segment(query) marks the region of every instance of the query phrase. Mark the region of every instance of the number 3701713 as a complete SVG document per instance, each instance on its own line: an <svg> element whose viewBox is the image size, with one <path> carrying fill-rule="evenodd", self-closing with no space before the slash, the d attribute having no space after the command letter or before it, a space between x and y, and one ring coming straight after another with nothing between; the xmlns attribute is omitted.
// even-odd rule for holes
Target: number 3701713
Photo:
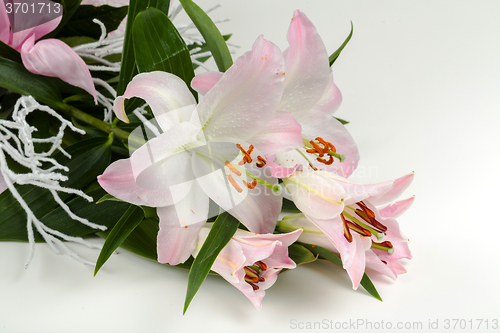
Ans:
<svg viewBox="0 0 500 333"><path fill-rule="evenodd" d="M35 3L31 3L16 2L12 3L5 3L6 11L9 14L48 14L53 13L57 14L61 13L61 4L57 3L47 3L43 2Z"/></svg>

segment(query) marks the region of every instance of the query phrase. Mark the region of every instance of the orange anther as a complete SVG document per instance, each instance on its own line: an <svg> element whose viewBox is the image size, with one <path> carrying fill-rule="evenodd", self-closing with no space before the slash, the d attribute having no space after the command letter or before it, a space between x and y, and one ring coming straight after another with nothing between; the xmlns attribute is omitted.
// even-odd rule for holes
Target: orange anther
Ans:
<svg viewBox="0 0 500 333"><path fill-rule="evenodd" d="M256 163L256 166L260 168L264 167L267 163L265 159L259 155L257 158L258 158L259 163Z"/></svg>
<svg viewBox="0 0 500 333"><path fill-rule="evenodd" d="M242 165L246 163L251 163L252 161L251 154L254 148L254 146L252 145L250 145L248 151L244 150L240 144L236 144L236 145L241 151L245 156L243 157L242 161L239 162L238 165Z"/></svg>
<svg viewBox="0 0 500 333"><path fill-rule="evenodd" d="M315 150L309 149L313 151L309 151L309 150L306 152L314 153L318 153L320 158L324 156L324 152L322 148L312 140L311 139L310 144L315 148L313 149Z"/></svg>
<svg viewBox="0 0 500 333"><path fill-rule="evenodd" d="M316 140L322 144L323 144L324 148L323 149L324 153L326 153L326 154L331 151L334 152L336 152L336 150L335 146L331 143L326 141L320 137L317 137Z"/></svg>
<svg viewBox="0 0 500 333"><path fill-rule="evenodd" d="M226 160L225 162L225 166L232 172L238 176L241 176L242 174L239 170L234 167L231 163Z"/></svg>
<svg viewBox="0 0 500 333"><path fill-rule="evenodd" d="M251 183L247 183L247 182L243 180L243 183L247 188L251 189L255 188L257 184L257 180L254 179Z"/></svg>
<svg viewBox="0 0 500 333"><path fill-rule="evenodd" d="M232 186L236 189L237 192L241 193L243 190L241 188L233 178L232 175L227 175L227 177Z"/></svg>
<svg viewBox="0 0 500 333"><path fill-rule="evenodd" d="M317 162L318 161L327 165L331 165L333 162L334 161L332 156L329 156L329 160L328 161L320 157L317 158Z"/></svg>

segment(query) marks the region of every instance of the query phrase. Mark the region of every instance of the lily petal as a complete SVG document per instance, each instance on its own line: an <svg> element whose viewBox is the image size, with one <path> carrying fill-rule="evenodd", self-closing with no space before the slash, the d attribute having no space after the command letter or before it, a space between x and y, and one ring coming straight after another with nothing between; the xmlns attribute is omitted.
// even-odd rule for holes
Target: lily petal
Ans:
<svg viewBox="0 0 500 333"><path fill-rule="evenodd" d="M61 41L56 39L48 39L40 41L35 44L35 36L33 35L26 40L21 49L21 56L23 63L28 70L33 73L53 77L57 77L70 84L81 88L85 90L94 97L94 100L97 104L95 87L89 71L85 63L68 45Z"/></svg>
<svg viewBox="0 0 500 333"><path fill-rule="evenodd" d="M313 108L321 99L329 83L331 71L328 61L328 55L324 45L312 22L308 19L306 15L297 10L294 14L287 36L290 45L289 49L285 51L285 86L282 100L278 109L286 111L296 112L307 111Z"/></svg>
<svg viewBox="0 0 500 333"><path fill-rule="evenodd" d="M303 166L297 163L290 164L291 167L286 167L282 166L276 157L272 155L270 156L269 156L267 160L267 164L269 167L271 171L271 175L276 178L287 178L291 176L294 172L298 170L301 171ZM283 154L287 154L289 153L285 153Z"/></svg>
<svg viewBox="0 0 500 333"><path fill-rule="evenodd" d="M177 151L179 147L191 142L195 139L197 131L190 123L182 123L148 142L135 151L129 159L118 160L110 165L98 179L101 186L110 194L122 200L138 205L157 207L170 205L175 202L172 196L173 186L186 183L194 179L191 166L191 155L185 151ZM179 187L175 193L179 195Z"/></svg>
<svg viewBox="0 0 500 333"><path fill-rule="evenodd" d="M6 9L4 2L4 0L0 0L0 41L4 42L5 44L10 45L11 43L11 39L10 22Z"/></svg>
<svg viewBox="0 0 500 333"><path fill-rule="evenodd" d="M262 152L265 157L281 152L284 152L298 148L303 146L301 131L301 126L297 122L291 113L277 110L275 115L263 129L255 136L250 140L254 146Z"/></svg>
<svg viewBox="0 0 500 333"><path fill-rule="evenodd" d="M51 20L41 24L36 25L32 28L26 29L21 30L14 33L13 34L11 30L10 42L10 46L14 48L20 52L23 45L27 39L33 36L35 40L37 40L54 30L58 26L62 19L62 15ZM21 16L17 19L26 19ZM39 19L43 20L43 17L40 16Z"/></svg>
<svg viewBox="0 0 500 333"><path fill-rule="evenodd" d="M331 241L335 246L340 254L343 265L351 279L353 284L353 289L357 289L364 273L365 267L365 251L371 242L370 239L361 237L356 233L352 233L353 241L349 243L345 237L341 220L339 216L328 220L323 220L311 218L310 219Z"/></svg>
<svg viewBox="0 0 500 333"><path fill-rule="evenodd" d="M348 177L356 168L359 160L359 155L357 147L352 137L343 125L338 121L329 115L316 110L311 110L308 112L303 112L294 114L295 118L302 126L302 137L308 141L314 140L321 135L324 140L333 144L336 148L338 154L345 155L345 160L341 163L335 158L334 164L326 165L317 161L314 157L310 159L313 164L320 169L336 173L344 177Z"/></svg>
<svg viewBox="0 0 500 333"><path fill-rule="evenodd" d="M206 72L208 73L203 73L196 76L192 79L191 83L191 87L201 95L206 95L211 88L221 79L224 73L218 72Z"/></svg>
<svg viewBox="0 0 500 333"><path fill-rule="evenodd" d="M411 207L414 201L415 197L410 197L410 198L403 200L402 200L389 204L386 206L378 209L381 217L386 218L396 218L403 214L407 210Z"/></svg>
<svg viewBox="0 0 500 333"><path fill-rule="evenodd" d="M294 202L301 211L310 218L321 219L329 219L339 215L344 210L344 199L348 196L342 187L336 182L326 177L324 177L314 172L305 171L303 172L296 172L291 176L283 180L287 189L291 194Z"/></svg>
<svg viewBox="0 0 500 333"><path fill-rule="evenodd" d="M158 122L165 132L169 127L163 128L162 117L172 111L181 109L186 110L185 108L191 106L196 105L196 101L184 81L178 77L170 73L158 71L153 72L137 74L128 85L123 95L117 98L114 103L114 111L118 118L125 122L129 122L125 113L124 104L125 100L134 97L138 97L143 99L148 103ZM190 114L185 114L182 112L179 116L181 120L188 121Z"/></svg>
<svg viewBox="0 0 500 333"><path fill-rule="evenodd" d="M386 260L386 263L382 262L380 258L371 250L367 250L365 254L366 258L366 268L369 273L369 269L373 270L379 273L387 276L394 280L397 278L397 273L392 269L392 265L389 265Z"/></svg>
<svg viewBox="0 0 500 333"><path fill-rule="evenodd" d="M154 207L159 207L174 203L169 188L157 189L144 188L137 185L135 176L130 159L123 159L114 162L105 170L104 174L97 177L98 181L102 188L115 197L121 200L137 205L142 205Z"/></svg>
<svg viewBox="0 0 500 333"><path fill-rule="evenodd" d="M312 109L317 110L329 115L333 115L340 105L342 101L342 96L340 91L334 82L333 77L331 73L329 83L321 98L318 102Z"/></svg>
<svg viewBox="0 0 500 333"><path fill-rule="evenodd" d="M270 266L291 269L296 267L296 265L288 256L288 247L296 241L302 232L302 230L300 229L289 233L281 234L254 234L238 230L233 238L239 242L246 258L247 263L251 265L255 262L263 260Z"/></svg>
<svg viewBox="0 0 500 333"><path fill-rule="evenodd" d="M283 57L278 47L259 36L251 51L246 53L237 59L234 63L213 87L201 100L198 106L198 112L207 140L224 137L230 137L246 141L261 131L273 117L281 97L283 89L283 78L281 74L284 67Z"/></svg>
<svg viewBox="0 0 500 333"><path fill-rule="evenodd" d="M345 205L348 205L370 198L370 201L373 196L379 196L386 193L393 188L393 180L372 184L367 184L357 183L349 180L334 173L322 171L317 171L317 173L335 181L343 187L345 191L349 194L349 198L346 198Z"/></svg>
<svg viewBox="0 0 500 333"><path fill-rule="evenodd" d="M409 174L394 180L392 188L384 194L372 196L369 202L376 206L383 205L389 202L391 202L398 198L410 185L414 178L414 174L413 172Z"/></svg>
<svg viewBox="0 0 500 333"><path fill-rule="evenodd" d="M204 221L188 225L182 226L178 211L174 205L170 206L157 208L158 215L160 218L160 228L157 239L158 262L172 265L176 265L184 262L188 259L195 248L198 235L201 228L205 225L206 217ZM194 202L184 202L181 206L191 207L192 209L196 209L195 205L204 204L200 201ZM208 214L208 198L206 198L206 210Z"/></svg>
<svg viewBox="0 0 500 333"><path fill-rule="evenodd" d="M281 209L282 201L282 193L276 193L271 189L259 183L253 189L249 189L243 182L252 183L253 179L249 178L244 175L238 176L225 169L224 164L225 159L232 163L233 159L208 158L199 154L193 154L193 170L197 180L207 195L222 208L236 218L248 228L251 232L262 233L273 233ZM277 179L269 176L254 165L245 164L244 167L246 171L273 185L278 185ZM227 143L211 143L209 151L213 153L228 151L227 146L234 146L233 144ZM236 186L229 181L230 177ZM236 164L239 160L235 160Z"/></svg>

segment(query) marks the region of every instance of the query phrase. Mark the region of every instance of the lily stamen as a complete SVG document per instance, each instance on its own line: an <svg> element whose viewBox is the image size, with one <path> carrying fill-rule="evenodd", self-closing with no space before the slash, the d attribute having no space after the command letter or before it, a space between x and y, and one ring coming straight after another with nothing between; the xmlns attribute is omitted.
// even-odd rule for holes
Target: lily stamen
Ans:
<svg viewBox="0 0 500 333"><path fill-rule="evenodd" d="M227 175L227 177L232 186L236 189L237 192L241 193L243 191L242 189L233 178L231 174Z"/></svg>
<svg viewBox="0 0 500 333"><path fill-rule="evenodd" d="M247 276L255 278L258 280L259 274L257 271L250 267L246 266L245 265L244 270Z"/></svg>
<svg viewBox="0 0 500 333"><path fill-rule="evenodd" d="M375 219L375 213L367 207L365 206L363 202L358 202L357 204L360 208L361 206L362 211L358 209L355 210L356 214L359 216L368 223L369 223L374 227L378 229L382 232L386 232L387 231L387 227Z"/></svg>
<svg viewBox="0 0 500 333"><path fill-rule="evenodd" d="M242 174L239 170L234 167L230 162L226 160L225 162L225 166L233 173L238 176L241 176Z"/></svg>
<svg viewBox="0 0 500 333"><path fill-rule="evenodd" d="M239 165L243 165L246 163L250 163L253 161L250 154L251 154L254 148L254 146L252 145L250 145L248 151L245 150L240 144L236 144L236 145L241 151L245 156L243 158L238 164Z"/></svg>
<svg viewBox="0 0 500 333"><path fill-rule="evenodd" d="M372 242L372 243L371 247L373 248L382 250L388 252L389 254L393 254L394 253L394 249L392 243L388 241L385 241L380 243Z"/></svg>
<svg viewBox="0 0 500 333"><path fill-rule="evenodd" d="M246 281L247 283L251 285L254 291L258 290L260 288L258 286L251 282Z"/></svg>
<svg viewBox="0 0 500 333"><path fill-rule="evenodd" d="M246 187L250 189L254 189L255 188L257 184L257 180L253 179L254 180L250 183L247 183L247 182L243 180L243 183Z"/></svg>
<svg viewBox="0 0 500 333"><path fill-rule="evenodd" d="M259 162L255 164L257 165L256 166L260 168L264 167L267 163L265 159L259 155L257 158Z"/></svg>
<svg viewBox="0 0 500 333"><path fill-rule="evenodd" d="M348 242L351 243L353 240L352 236L350 232L350 228L349 228L346 220L343 214L340 214L341 220L342 218L344 233L344 235Z"/></svg>
<svg viewBox="0 0 500 333"><path fill-rule="evenodd" d="M253 265L256 265L261 269L264 271L267 270L267 266L264 262L260 261L258 261Z"/></svg>
<svg viewBox="0 0 500 333"><path fill-rule="evenodd" d="M332 156L330 154L328 161L320 157L317 158L317 162L318 161L327 165L331 165L333 162L334 161Z"/></svg>
<svg viewBox="0 0 500 333"><path fill-rule="evenodd" d="M349 219L352 223L356 224L362 228L367 230L371 232L372 234L376 236L378 240L381 240L384 236L385 235L384 233L377 230L376 230L370 226L367 225L354 217L350 214L344 210L342 214L343 215Z"/></svg>
<svg viewBox="0 0 500 333"><path fill-rule="evenodd" d="M258 282L265 282L265 280L261 275L263 272L267 270L267 265L261 261L259 261L254 263L254 265L250 266L246 266L243 268L246 274L244 278L247 283L251 285L254 291L260 289L257 285Z"/></svg>
<svg viewBox="0 0 500 333"><path fill-rule="evenodd" d="M358 225L347 220L346 219L346 223L348 227L348 228L356 232L362 236L368 237L372 235L370 231L366 229L361 227Z"/></svg>
<svg viewBox="0 0 500 333"><path fill-rule="evenodd" d="M258 283L259 281L260 280L256 277L251 277L247 275L246 274L244 278L247 283Z"/></svg>
<svg viewBox="0 0 500 333"><path fill-rule="evenodd" d="M303 141L306 147L311 148L306 150L307 153L318 154L317 161L318 161L327 165L331 165L334 162L333 157L337 157L341 163L345 160L345 155L338 154L336 151L336 147L331 143L325 140L318 136L315 140L319 143L315 143L312 139L308 143L305 139ZM326 154L329 155L329 159L327 160L322 157ZM319 146L323 144L323 147Z"/></svg>
<svg viewBox="0 0 500 333"><path fill-rule="evenodd" d="M309 149L305 151L308 153L310 153L315 154L315 153L319 154L319 157L323 157L325 152L324 151L321 147L312 140L308 142L313 146L313 149Z"/></svg>
<svg viewBox="0 0 500 333"><path fill-rule="evenodd" d="M323 144L324 148L323 149L324 153L334 152L335 154L336 150L335 146L331 143L326 141L320 137L317 137L316 140L322 144Z"/></svg>

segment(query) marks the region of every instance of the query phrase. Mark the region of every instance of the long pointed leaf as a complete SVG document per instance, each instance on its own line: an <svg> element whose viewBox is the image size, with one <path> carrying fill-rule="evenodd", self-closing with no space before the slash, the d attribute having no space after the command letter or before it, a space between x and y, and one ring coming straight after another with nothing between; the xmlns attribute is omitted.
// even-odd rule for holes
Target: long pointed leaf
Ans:
<svg viewBox="0 0 500 333"><path fill-rule="evenodd" d="M119 79L117 90L117 95L123 95L127 85L138 72L136 66L132 35L132 29L134 21L138 13L149 7L158 8L168 15L168 11L170 0L131 0L129 4L127 22L124 41Z"/></svg>
<svg viewBox="0 0 500 333"><path fill-rule="evenodd" d="M140 207L131 205L112 229L107 237L97 260L94 272L94 277L99 270L109 258L112 254L123 242L129 235L144 219L144 212Z"/></svg>
<svg viewBox="0 0 500 333"><path fill-rule="evenodd" d="M208 236L198 254L189 272L188 283L183 313L185 313L195 295L203 283L218 255L235 233L239 224L238 220L228 213L226 212L218 216L211 229Z"/></svg>
<svg viewBox="0 0 500 333"><path fill-rule="evenodd" d="M51 79L43 76L34 74L30 72L21 64L5 58L0 58L0 86L23 95L31 95L39 101L50 106L55 107L59 106L62 101L61 93L57 87Z"/></svg>
<svg viewBox="0 0 500 333"><path fill-rule="evenodd" d="M350 40L352 36L353 32L353 25L351 20L351 29L350 33L344 42L329 58L329 62L330 66L332 66L344 48Z"/></svg>
<svg viewBox="0 0 500 333"><path fill-rule="evenodd" d="M6 58L21 64L22 60L20 54L20 53L8 45L1 41L0 42L0 57Z"/></svg>
<svg viewBox="0 0 500 333"><path fill-rule="evenodd" d="M218 67L219 71L224 72L233 64L231 55L224 38L214 23L210 18L200 7L190 0L180 0L181 3L184 9L191 19L205 40L208 47Z"/></svg>
<svg viewBox="0 0 500 333"><path fill-rule="evenodd" d="M138 70L140 73L144 72L163 71L171 73L183 79L189 87L191 81L195 75L188 48L181 36L166 14L155 8L148 8L137 15L133 25L132 33L133 37L134 53Z"/></svg>
<svg viewBox="0 0 500 333"><path fill-rule="evenodd" d="M288 247L289 255L289 257L294 261L297 266L302 264L306 264L312 262L314 262L317 258L313 253L302 245L297 243L295 243Z"/></svg>

